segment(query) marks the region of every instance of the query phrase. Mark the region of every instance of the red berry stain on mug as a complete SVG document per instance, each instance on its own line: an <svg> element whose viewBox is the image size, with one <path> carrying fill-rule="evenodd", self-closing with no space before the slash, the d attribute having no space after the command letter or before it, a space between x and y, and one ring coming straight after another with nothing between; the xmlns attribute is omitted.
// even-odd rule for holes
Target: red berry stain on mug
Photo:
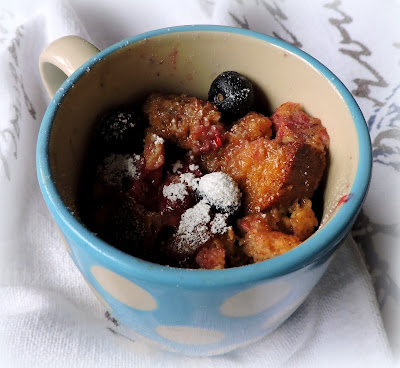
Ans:
<svg viewBox="0 0 400 368"><path fill-rule="evenodd" d="M336 208L343 204L347 202L352 198L353 194L354 193L350 193L348 194L343 196L338 202Z"/></svg>

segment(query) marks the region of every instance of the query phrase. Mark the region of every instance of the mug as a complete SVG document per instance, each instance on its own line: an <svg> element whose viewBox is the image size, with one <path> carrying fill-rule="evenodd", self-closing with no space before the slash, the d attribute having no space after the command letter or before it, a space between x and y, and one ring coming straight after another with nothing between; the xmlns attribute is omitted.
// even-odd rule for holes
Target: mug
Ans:
<svg viewBox="0 0 400 368"><path fill-rule="evenodd" d="M278 39L247 30L220 26L197 25L176 27L152 31L126 39L102 51L79 37L70 36L59 39L46 48L40 56L39 67L44 84L52 99L43 119L37 143L37 173L44 199L61 232L70 255L98 299L125 329L129 335L167 350L198 356L221 354L262 338L278 327L300 306L326 270L334 254L353 224L366 195L371 173L371 147L367 126L354 98L334 74L308 54ZM82 223L79 215L78 196L80 177L96 120L103 113L141 98L154 91L179 94L185 93L206 100L209 87L216 76L227 70L234 70L248 77L265 96L271 110L288 101L299 102L308 114L320 118L330 135L329 164L324 185L322 222L315 234L294 249L282 255L259 263L224 270L200 270L182 269L154 264L124 253L102 240Z"/></svg>

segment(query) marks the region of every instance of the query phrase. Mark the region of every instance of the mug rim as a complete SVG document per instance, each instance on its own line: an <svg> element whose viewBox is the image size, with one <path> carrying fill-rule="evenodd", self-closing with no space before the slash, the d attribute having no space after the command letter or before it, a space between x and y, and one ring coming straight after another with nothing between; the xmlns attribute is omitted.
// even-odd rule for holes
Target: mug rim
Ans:
<svg viewBox="0 0 400 368"><path fill-rule="evenodd" d="M371 143L368 128L359 106L347 88L328 68L309 54L282 40L250 30L227 26L209 25L187 25L158 29L127 38L101 51L86 62L67 79L53 97L44 115L39 131L36 152L36 163L39 185L48 208L62 232L78 238L77 245L84 244L87 251L102 257L104 266L121 274L130 275L154 282L171 285L189 286L193 288L201 288L216 287L253 282L263 279L270 279L290 273L307 266L328 253L332 253L350 230L360 210L367 193L371 177L372 163ZM319 71L342 97L350 112L357 132L359 157L356 174L351 190L352 197L350 201L343 203L333 218L328 221L323 227L295 248L274 258L250 265L219 270L183 269L151 263L123 252L99 238L76 218L63 202L54 182L50 168L49 147L52 123L65 94L86 71L102 59L122 48L136 42L165 34L189 31L234 33L258 39L282 48L296 55Z"/></svg>

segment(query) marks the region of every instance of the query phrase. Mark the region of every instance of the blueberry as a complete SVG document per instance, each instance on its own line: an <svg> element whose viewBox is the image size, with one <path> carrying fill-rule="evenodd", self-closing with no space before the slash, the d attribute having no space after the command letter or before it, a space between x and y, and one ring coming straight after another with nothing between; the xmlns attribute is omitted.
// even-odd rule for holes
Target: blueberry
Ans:
<svg viewBox="0 0 400 368"><path fill-rule="evenodd" d="M254 102L254 96L253 87L250 81L238 73L233 71L225 71L215 78L211 85L208 95L208 100L216 105L223 116L225 118L232 120L242 117L249 112Z"/></svg>
<svg viewBox="0 0 400 368"><path fill-rule="evenodd" d="M117 110L107 113L100 121L97 131L97 141L101 147L109 150L115 152L125 153L134 151L136 147L134 146L143 140L143 125L142 118L138 113L133 110Z"/></svg>
<svg viewBox="0 0 400 368"><path fill-rule="evenodd" d="M212 172L201 177L198 184L197 194L199 198L204 200L217 211L231 215L238 210L241 204L241 197L242 195L237 184L229 175L222 172Z"/></svg>

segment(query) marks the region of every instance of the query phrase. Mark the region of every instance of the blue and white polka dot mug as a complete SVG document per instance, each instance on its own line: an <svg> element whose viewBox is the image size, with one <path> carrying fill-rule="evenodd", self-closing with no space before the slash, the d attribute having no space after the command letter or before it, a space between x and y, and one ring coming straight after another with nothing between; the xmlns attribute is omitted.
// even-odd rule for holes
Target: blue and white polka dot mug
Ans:
<svg viewBox="0 0 400 368"><path fill-rule="evenodd" d="M43 196L64 237L70 255L98 298L116 319L137 337L169 350L197 356L220 354L257 340L268 334L288 318L305 299L325 271L335 251L353 224L366 194L371 172L371 149L367 127L358 106L344 85L325 67L304 52L277 39L246 30L219 26L184 26L153 31L124 40L101 52L86 41L74 36L58 39L41 54L39 65L43 81L52 99L43 119L37 143L37 172ZM298 247L281 256L252 265L222 270L198 270L180 269L153 264L123 253L100 239L80 222L77 212L77 197L79 178L94 122L97 116L108 109L131 101L155 90L176 93L186 93L205 99L212 80L224 70L234 70L244 74L257 84L266 96L272 109L287 101L299 102L309 114L320 118L330 134L329 168L325 186L322 224L316 233Z"/></svg>

